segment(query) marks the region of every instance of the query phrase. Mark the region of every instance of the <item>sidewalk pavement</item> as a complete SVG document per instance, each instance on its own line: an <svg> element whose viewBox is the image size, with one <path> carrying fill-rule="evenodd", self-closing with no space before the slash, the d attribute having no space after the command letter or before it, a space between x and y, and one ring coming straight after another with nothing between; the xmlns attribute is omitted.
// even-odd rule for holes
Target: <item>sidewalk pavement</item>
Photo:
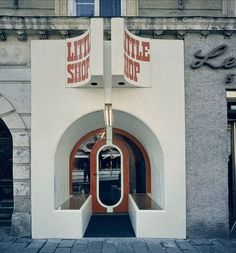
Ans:
<svg viewBox="0 0 236 253"><path fill-rule="evenodd" d="M196 253L200 252L205 253L236 253L236 240L216 239L189 239L185 240L163 239L147 239L125 238L87 238L74 240L60 239L34 239L19 237L12 237L7 230L2 228L0 231L0 253L192 253Z"/></svg>

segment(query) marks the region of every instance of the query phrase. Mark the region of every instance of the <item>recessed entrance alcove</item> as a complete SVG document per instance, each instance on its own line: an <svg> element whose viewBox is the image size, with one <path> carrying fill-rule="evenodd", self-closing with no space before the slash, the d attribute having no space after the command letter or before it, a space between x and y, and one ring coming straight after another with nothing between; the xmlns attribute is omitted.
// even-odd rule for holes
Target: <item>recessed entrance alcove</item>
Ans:
<svg viewBox="0 0 236 253"><path fill-rule="evenodd" d="M93 144L103 137L104 133L103 124L103 111L97 111L86 115L76 121L65 131L58 144L55 156L55 165L54 169L55 183L55 209L59 212L65 212L69 211L80 212L80 207L85 208L81 213L82 229L84 233L90 217L93 212L92 207L93 197L90 192L88 167L90 153L88 148L92 149ZM141 174L137 177L133 175L135 168L130 169L129 182L129 202L127 198L128 211L136 233L135 224L139 224L135 217L136 213L132 208L138 207L140 201L145 204L145 198L142 202L142 192L150 197L158 207L155 211L164 210L165 206L164 193L164 160L162 150L157 138L148 126L134 116L125 112L114 110L113 137L118 138L124 142L128 149L132 149L132 145L129 136L132 136L141 143L148 160L149 172L143 175L146 180L144 190L141 182L134 182L137 178L141 181ZM76 201L84 203L76 209L66 204L73 195ZM136 158L130 157L130 167L138 166L136 161L131 162ZM105 148L99 150L104 152L99 154L100 157L108 155ZM81 184L76 186L76 180L78 181L79 173L85 173L80 176ZM105 188L105 182L99 182L100 188ZM112 150L118 155L120 151L116 147ZM77 169L77 174L75 170L71 173L69 166ZM118 166L119 160L117 159L112 163L117 163L113 166ZM118 185L113 185L113 193ZM78 169L80 167L85 167L84 171ZM73 157L70 156L74 147ZM107 166L104 162L102 166ZM82 139L78 146L77 143ZM117 169L112 172L116 173ZM151 209L150 205L147 209ZM103 173L106 171L103 168Z"/></svg>

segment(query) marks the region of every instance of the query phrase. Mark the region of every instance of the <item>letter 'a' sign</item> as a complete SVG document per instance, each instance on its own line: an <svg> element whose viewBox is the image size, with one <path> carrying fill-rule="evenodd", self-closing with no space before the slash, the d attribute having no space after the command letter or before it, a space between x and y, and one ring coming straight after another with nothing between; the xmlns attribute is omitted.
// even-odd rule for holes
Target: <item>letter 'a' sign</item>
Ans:
<svg viewBox="0 0 236 253"><path fill-rule="evenodd" d="M112 76L112 84L115 88L119 85L125 84L125 87L151 87L151 73L150 50L151 40L146 38L142 38L134 35L127 30L124 24L124 20L120 18L113 18L111 22L111 35L112 43L111 48L112 56L111 60Z"/></svg>
<svg viewBox="0 0 236 253"><path fill-rule="evenodd" d="M98 87L103 87L103 78L104 74L103 67L103 19L91 19L90 27L87 32L80 36L66 40L66 87L91 87L91 85Z"/></svg>

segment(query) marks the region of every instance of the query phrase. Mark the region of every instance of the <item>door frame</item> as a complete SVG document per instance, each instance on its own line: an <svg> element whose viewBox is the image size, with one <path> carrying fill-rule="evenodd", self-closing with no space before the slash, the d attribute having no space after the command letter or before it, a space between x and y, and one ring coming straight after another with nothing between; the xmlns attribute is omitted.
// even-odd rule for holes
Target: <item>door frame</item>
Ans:
<svg viewBox="0 0 236 253"><path fill-rule="evenodd" d="M104 139L101 140L96 143L95 144L91 152L90 159L90 193L92 196L92 212L94 213L98 213L117 212L124 213L128 212L128 205L129 183L129 157L128 150L123 142L115 138L113 138L113 140L112 145L106 145L106 140ZM114 208L107 208L102 205L98 198L98 191L97 193L98 188L97 171L97 157L102 148L106 146L111 146L114 145L114 147L118 147L118 149L122 152L123 160L122 158L123 166L123 172L122 174L123 178L121 179L123 182L122 186L123 188L123 194L122 199L118 201L118 204L114 204Z"/></svg>

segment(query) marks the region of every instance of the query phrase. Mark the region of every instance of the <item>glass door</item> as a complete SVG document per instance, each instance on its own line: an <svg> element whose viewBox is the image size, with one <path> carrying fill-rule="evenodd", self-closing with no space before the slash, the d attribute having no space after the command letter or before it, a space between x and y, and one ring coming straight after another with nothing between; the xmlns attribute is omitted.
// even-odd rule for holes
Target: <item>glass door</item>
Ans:
<svg viewBox="0 0 236 253"><path fill-rule="evenodd" d="M92 198L93 206L93 213L122 212L128 212L128 204L129 182L128 150L122 142L118 140L113 140L113 145L107 145L104 139L95 144L91 153L91 158L90 163L91 175L90 180Z"/></svg>

